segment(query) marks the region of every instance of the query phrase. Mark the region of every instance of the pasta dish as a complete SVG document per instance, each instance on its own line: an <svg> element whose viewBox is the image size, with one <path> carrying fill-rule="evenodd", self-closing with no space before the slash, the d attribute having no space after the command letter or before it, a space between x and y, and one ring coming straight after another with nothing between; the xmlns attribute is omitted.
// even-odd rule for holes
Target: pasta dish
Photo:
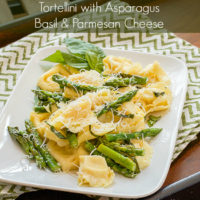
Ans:
<svg viewBox="0 0 200 200"><path fill-rule="evenodd" d="M57 51L43 60L46 61L56 63L52 68L42 74L38 79L37 86L32 91L34 94L34 103L33 110L30 114L30 119L25 121L25 130L21 131L18 127L7 127L11 136L16 139L29 158L35 161L38 167L42 169L48 168L53 172L57 172L62 171L67 173L71 171L78 172L78 185L97 187L105 187L112 184L116 173L129 178L133 178L143 170L150 165L153 152L150 142L155 137L162 131L161 127L154 127L155 123L160 119L162 115L160 111L167 111L170 107L172 97L170 89L170 81L167 75L158 62L151 63L145 67L122 56L118 57L110 55L106 55L102 49L92 44L73 38L67 38L65 41L67 48L67 52Z"/></svg>

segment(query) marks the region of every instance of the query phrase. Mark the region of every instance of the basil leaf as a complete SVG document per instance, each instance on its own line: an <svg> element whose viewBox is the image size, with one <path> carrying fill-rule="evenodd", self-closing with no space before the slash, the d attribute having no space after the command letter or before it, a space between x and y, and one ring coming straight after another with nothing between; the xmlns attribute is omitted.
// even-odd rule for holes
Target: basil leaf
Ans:
<svg viewBox="0 0 200 200"><path fill-rule="evenodd" d="M98 71L100 74L103 70L103 59L105 55L102 49L90 43L84 42L84 41L73 38L64 39L67 46L69 53L65 53L58 50L53 54L44 59L43 61L48 61L56 63L66 64L74 68L79 69L84 69L88 70L92 69Z"/></svg>
<svg viewBox="0 0 200 200"><path fill-rule="evenodd" d="M57 63L66 64L74 68L79 69L89 69L89 66L86 60L76 56L72 54L62 52L59 50L58 50L53 54L44 59L43 60L43 61L47 61Z"/></svg>
<svg viewBox="0 0 200 200"><path fill-rule="evenodd" d="M91 51L87 51L89 52L86 52L85 56L90 68L97 71L97 72L101 73L103 70L103 65L104 67L102 60L102 58L98 55Z"/></svg>
<svg viewBox="0 0 200 200"><path fill-rule="evenodd" d="M161 119L161 116L157 116L159 117L151 115L150 115L147 122L148 126L151 127L158 121Z"/></svg>
<svg viewBox="0 0 200 200"><path fill-rule="evenodd" d="M85 58L85 54L87 51L91 51L97 54L104 59L105 55L102 49L99 47L90 43L86 42L83 41L78 39L72 38L66 38L64 42L66 43L67 47L70 52L71 53L80 57Z"/></svg>
<svg viewBox="0 0 200 200"><path fill-rule="evenodd" d="M62 52L59 50L56 51L56 52L47 57L48 58L43 59L43 61L47 61L57 63L61 63L65 64L65 62Z"/></svg>
<svg viewBox="0 0 200 200"><path fill-rule="evenodd" d="M66 64L74 68L79 69L85 69L89 70L89 66L86 60L76 56L72 54L62 53L63 55L64 61L65 59L65 64Z"/></svg>
<svg viewBox="0 0 200 200"><path fill-rule="evenodd" d="M89 65L90 69L96 70L97 71L101 73L103 70L103 59L105 56L105 55L102 49L90 43L84 42L84 41L73 38L68 38L64 40L70 53L83 59L86 59Z"/></svg>

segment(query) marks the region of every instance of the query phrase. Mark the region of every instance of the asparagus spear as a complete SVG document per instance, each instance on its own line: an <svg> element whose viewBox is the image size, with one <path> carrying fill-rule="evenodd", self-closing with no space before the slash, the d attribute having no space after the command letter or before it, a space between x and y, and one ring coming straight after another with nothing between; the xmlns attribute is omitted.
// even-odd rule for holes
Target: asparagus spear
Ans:
<svg viewBox="0 0 200 200"><path fill-rule="evenodd" d="M78 142L76 134L71 132L66 128L66 136L65 136L55 129L55 127L51 125L47 122L46 122L50 127L50 129L55 135L61 139L67 139L69 142L71 147L73 148L77 148L78 146Z"/></svg>
<svg viewBox="0 0 200 200"><path fill-rule="evenodd" d="M20 143L22 147L29 156L29 158L34 158L36 160L37 166L41 168L45 168L46 166L46 164L43 158L40 153L35 148L32 141L31 141L29 137L24 137L28 134L25 132L19 131L18 127L8 127L8 130L10 134L11 135Z"/></svg>
<svg viewBox="0 0 200 200"><path fill-rule="evenodd" d="M135 178L137 174L134 172L115 163L110 159L107 161L108 165L109 166L115 171L120 174L124 175L126 177L131 178Z"/></svg>
<svg viewBox="0 0 200 200"><path fill-rule="evenodd" d="M141 131L132 133L124 133L112 134L108 134L104 135L104 139L108 141L109 142L114 142L122 140L127 141L129 141L131 139L140 139L147 137L154 137L159 134L162 130L162 128L147 128L149 129L145 129Z"/></svg>
<svg viewBox="0 0 200 200"><path fill-rule="evenodd" d="M105 145L121 153L125 153L130 156L143 156L144 154L144 149L139 148L135 148L134 145L128 144L130 145L120 145L119 143L115 142L106 142Z"/></svg>
<svg viewBox="0 0 200 200"><path fill-rule="evenodd" d="M122 78L130 78L134 75L123 73L119 72L121 73L117 73L116 76Z"/></svg>
<svg viewBox="0 0 200 200"><path fill-rule="evenodd" d="M57 82L60 86L60 88L69 87L74 89L78 91L88 92L89 91L97 91L99 89L106 88L104 87L98 87L89 85L79 84L68 80L61 76L57 75L53 75L52 78L53 81Z"/></svg>
<svg viewBox="0 0 200 200"><path fill-rule="evenodd" d="M130 78L111 78L110 80L106 81L104 85L107 86L111 86L116 88L117 86L117 88L120 87L125 87L129 85L134 85L138 84L141 85L145 85L147 81L147 78L145 77L137 76L133 76Z"/></svg>
<svg viewBox="0 0 200 200"><path fill-rule="evenodd" d="M46 108L43 106L45 106L49 105L51 110L51 105L61 102L61 101L66 102L70 99L64 97L62 94L63 93L59 93L55 92L55 93L43 90L37 89L39 90L32 90L35 94L35 106L34 108L35 112L44 113L42 112L47 112Z"/></svg>
<svg viewBox="0 0 200 200"><path fill-rule="evenodd" d="M31 152L35 158L37 166L40 168L46 168L46 163L44 159L40 153L40 152L37 151L37 149L35 149L34 145L30 140L29 144Z"/></svg>
<svg viewBox="0 0 200 200"><path fill-rule="evenodd" d="M24 150L29 156L29 158L33 158L33 155L31 153L30 148L27 142L27 139L20 134L20 132L18 128L19 127L9 127L8 125L8 130L9 134L19 142Z"/></svg>
<svg viewBox="0 0 200 200"><path fill-rule="evenodd" d="M115 162L128 169L132 171L135 171L136 167L136 165L130 158L126 157L110 148L103 144L100 144L97 149L100 152L106 156L110 158L115 161Z"/></svg>
<svg viewBox="0 0 200 200"><path fill-rule="evenodd" d="M28 133L31 134L31 138L36 149L40 152L48 166L53 172L57 172L61 170L60 166L57 162L49 152L45 145L42 145L43 143L36 129L35 129L30 121L25 121L25 126Z"/></svg>
<svg viewBox="0 0 200 200"><path fill-rule="evenodd" d="M124 149L120 148L118 148L118 146L121 144L117 143L112 142L107 144L111 144L111 146L110 147L114 149L124 155L128 157L136 164L136 168L134 173L136 174L140 173L140 168L136 158L134 157L137 156L143 156L144 154L144 150L142 149L136 148L132 150L134 151L130 151L125 148ZM127 145L125 146L130 146L131 148L135 148L134 147L133 143L132 145ZM115 146L113 147L112 143L113 144L114 143ZM117 148L116 146L117 145Z"/></svg>
<svg viewBox="0 0 200 200"><path fill-rule="evenodd" d="M69 100L69 99L64 97L62 94L63 93L51 92L43 90L32 90L38 97L40 100L44 101L48 101L53 103L54 102L59 102L63 101L65 102Z"/></svg>
<svg viewBox="0 0 200 200"><path fill-rule="evenodd" d="M128 102L129 101L136 95L137 91L138 90L132 90L134 91L130 91L126 93L121 96L116 100L115 101L108 104L104 106L104 108L97 113L97 117L101 116L101 115L106 113L112 109L114 109L114 110L118 108L120 106L125 102Z"/></svg>
<svg viewBox="0 0 200 200"><path fill-rule="evenodd" d="M71 147L73 148L77 148L78 146L78 142L77 135L75 133L68 131L66 131L67 138L69 142Z"/></svg>
<svg viewBox="0 0 200 200"><path fill-rule="evenodd" d="M137 175L134 172L124 167L123 167L116 163L111 159L101 154L99 151L95 150L96 149L94 145L91 143L87 141L86 143L85 141L85 149L89 152L91 153L92 151L92 155L99 155L104 157L106 161L108 166L114 170L116 172L123 175L124 176L129 178L133 178Z"/></svg>
<svg viewBox="0 0 200 200"><path fill-rule="evenodd" d="M38 113L44 113L48 111L44 108L46 107L36 105L35 107L34 105L34 111Z"/></svg>
<svg viewBox="0 0 200 200"><path fill-rule="evenodd" d="M58 138L62 139L66 139L68 138L55 129L55 127L51 125L47 122L46 122L50 127L50 129Z"/></svg>
<svg viewBox="0 0 200 200"><path fill-rule="evenodd" d="M148 126L151 127L158 121L161 119L161 116L156 117L158 116L156 116L150 115L147 121Z"/></svg>
<svg viewBox="0 0 200 200"><path fill-rule="evenodd" d="M120 145L122 144L115 142L109 142L102 137L99 136L93 133L91 129L91 125L90 124L89 129L91 134L96 137L99 142L102 143L111 148L114 150L118 151L120 153L125 153L129 156L143 156L144 154L144 149L136 148L135 148L133 144L128 144L130 145L124 144Z"/></svg>
<svg viewBox="0 0 200 200"><path fill-rule="evenodd" d="M131 157L132 160L134 160L132 161L136 163L136 168L135 172L136 174L140 173L140 169L137 159L135 157Z"/></svg>

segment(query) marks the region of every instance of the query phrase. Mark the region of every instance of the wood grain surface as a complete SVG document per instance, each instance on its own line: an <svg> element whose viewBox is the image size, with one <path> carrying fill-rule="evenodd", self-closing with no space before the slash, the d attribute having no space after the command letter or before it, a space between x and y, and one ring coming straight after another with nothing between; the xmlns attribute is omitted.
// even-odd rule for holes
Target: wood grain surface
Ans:
<svg viewBox="0 0 200 200"><path fill-rule="evenodd" d="M175 33L177 36L189 42L195 46L196 46L200 48L200 33Z"/></svg>
<svg viewBox="0 0 200 200"><path fill-rule="evenodd" d="M168 173L168 175L163 186L164 187L179 180L184 178L197 172L200 171L200 135L199 135L197 140L194 141L188 145L188 146L181 154L172 164Z"/></svg>

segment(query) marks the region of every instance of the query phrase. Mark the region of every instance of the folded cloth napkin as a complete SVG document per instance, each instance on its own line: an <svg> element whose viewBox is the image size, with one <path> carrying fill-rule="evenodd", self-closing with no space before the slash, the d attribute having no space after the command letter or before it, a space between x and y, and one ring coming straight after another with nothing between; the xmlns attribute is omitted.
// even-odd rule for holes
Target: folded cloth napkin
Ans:
<svg viewBox="0 0 200 200"><path fill-rule="evenodd" d="M188 70L188 84L187 93L177 138L173 156L173 160L182 152L191 141L195 140L200 129L200 114L198 113L200 110L200 98L199 94L200 82L200 49L177 37L172 33L138 33L140 32L132 33L122 33L118 32L112 33L98 33L100 32L92 33L60 33L56 30L50 32L46 31L41 33L37 32L29 35L5 47L0 49L0 110L2 109L13 89L23 70L31 58L38 49L48 46L61 45L65 37L75 37L95 44L101 47L110 47L118 49L126 49L138 52L148 52L165 55L170 55L180 59L187 64ZM35 189L27 187L6 184L4 183L0 183L0 200L5 199L14 199L19 195L27 191L32 191Z"/></svg>

